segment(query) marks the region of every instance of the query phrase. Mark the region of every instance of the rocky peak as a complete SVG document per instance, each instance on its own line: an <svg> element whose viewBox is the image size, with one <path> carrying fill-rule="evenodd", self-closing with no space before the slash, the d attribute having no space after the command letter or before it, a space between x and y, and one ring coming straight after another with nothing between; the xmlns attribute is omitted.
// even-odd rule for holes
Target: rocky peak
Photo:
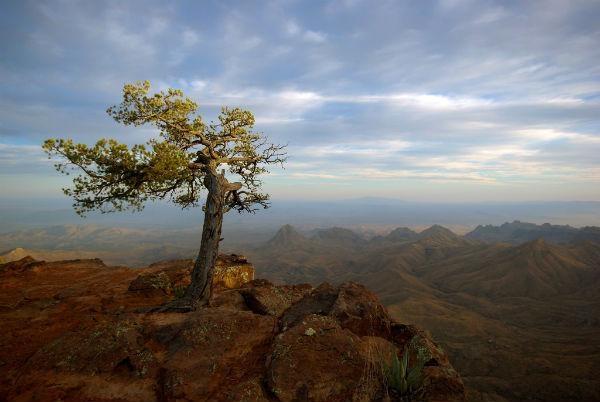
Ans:
<svg viewBox="0 0 600 402"><path fill-rule="evenodd" d="M297 231L292 225L286 224L280 228L273 238L268 242L267 246L277 248L282 247L286 247L306 242L307 238Z"/></svg>
<svg viewBox="0 0 600 402"><path fill-rule="evenodd" d="M468 240L456 234L450 230L440 225L434 225L418 233L419 242L426 246L459 246L469 244Z"/></svg>
<svg viewBox="0 0 600 402"><path fill-rule="evenodd" d="M423 238L425 237L440 236L445 236L454 237L458 236L455 233L441 225L435 224L419 233L419 236Z"/></svg>
<svg viewBox="0 0 600 402"><path fill-rule="evenodd" d="M395 241L405 241L414 239L419 235L415 232L409 228L405 227L398 227L390 232L385 238L386 240Z"/></svg>
<svg viewBox="0 0 600 402"><path fill-rule="evenodd" d="M495 242L506 242L516 244L522 244L536 239L542 237L547 241L554 244L567 243L579 239L580 235L585 237L585 229L578 229L568 225L554 225L546 223L540 225L517 221L510 222L512 223L507 222L499 226L488 225L484 226L479 226L474 230L466 235L466 237L492 243Z"/></svg>

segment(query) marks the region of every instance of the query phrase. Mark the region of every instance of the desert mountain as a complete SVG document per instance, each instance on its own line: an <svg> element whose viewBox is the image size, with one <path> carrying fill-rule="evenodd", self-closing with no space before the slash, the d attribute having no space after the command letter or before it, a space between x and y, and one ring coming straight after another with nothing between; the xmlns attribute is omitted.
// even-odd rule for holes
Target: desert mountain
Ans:
<svg viewBox="0 0 600 402"><path fill-rule="evenodd" d="M540 225L516 221L511 223L505 223L499 226L487 225L484 226L480 225L470 233L466 234L467 238L474 239L490 243L505 242L513 244L519 244L541 238L548 242L557 244L573 242L578 242L586 240L600 242L600 228L596 227L586 227L578 229L568 225L553 225L546 223Z"/></svg>
<svg viewBox="0 0 600 402"><path fill-rule="evenodd" d="M314 232L312 238L320 243L320 244L332 247L362 247L365 243L365 239L351 230L345 228L333 227L335 228L319 229Z"/></svg>
<svg viewBox="0 0 600 402"><path fill-rule="evenodd" d="M267 244L268 247L275 250L282 249L295 248L299 247L308 246L310 242L306 237L296 230L293 226L288 224L281 227L272 239L269 240Z"/></svg>
<svg viewBox="0 0 600 402"><path fill-rule="evenodd" d="M584 242L586 241L600 243L600 227L594 226L587 226L580 229L576 234L572 240L572 242Z"/></svg>
<svg viewBox="0 0 600 402"><path fill-rule="evenodd" d="M192 256L197 245L198 237L198 230L166 230L108 227L97 225L62 225L44 228L29 229L16 232L0 234L0 250L25 249L27 254L43 260L52 261L77 258L93 258L98 257L112 264L128 264L132 266L144 266L161 259L171 259L188 258Z"/></svg>
<svg viewBox="0 0 600 402"><path fill-rule="evenodd" d="M310 250L292 247L278 253L266 253L263 247L248 252L260 275L279 282L292 283L304 280L315 284L325 281L340 283L350 280L362 283L375 291L395 318L428 327L442 343L461 372L468 388L468 399L474 401L519 401L529 399L544 401L600 400L600 366L593 365L600 353L600 243L589 241L562 244L536 239L520 244L495 243L489 244L471 236L463 237L437 225L414 235L400 228L397 241L387 241L381 236L365 242L363 247L327 247L314 238L309 239L314 248ZM569 367L569 373L565 374L564 367Z"/></svg>
<svg viewBox="0 0 600 402"><path fill-rule="evenodd" d="M375 247L379 246L379 247L395 245L395 244L412 241L418 237L417 233L411 229L404 227L398 227L383 237L382 235L374 236L369 242L371 247Z"/></svg>
<svg viewBox="0 0 600 402"><path fill-rule="evenodd" d="M418 233L418 238L423 244L427 244L433 246L447 247L466 246L474 243L474 242L462 236L456 234L450 230L440 225L434 225Z"/></svg>
<svg viewBox="0 0 600 402"><path fill-rule="evenodd" d="M423 268L427 281L445 290L455 292L466 292L470 294L489 298L506 297L520 297L541 298L572 294L594 284L600 272L597 268L585 262L571 249L550 244L541 238L516 247L508 247L486 248L475 254L462 254Z"/></svg>
<svg viewBox="0 0 600 402"><path fill-rule="evenodd" d="M414 239L418 236L417 233L410 229L405 227L400 227L391 231L388 235L384 237L385 240L394 242L395 241L406 241Z"/></svg>

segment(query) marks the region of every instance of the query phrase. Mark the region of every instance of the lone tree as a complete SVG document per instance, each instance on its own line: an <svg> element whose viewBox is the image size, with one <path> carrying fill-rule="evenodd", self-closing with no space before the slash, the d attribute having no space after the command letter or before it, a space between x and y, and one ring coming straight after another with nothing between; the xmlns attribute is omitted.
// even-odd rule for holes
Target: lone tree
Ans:
<svg viewBox="0 0 600 402"><path fill-rule="evenodd" d="M150 94L150 83L146 81L123 86L123 103L108 108L107 113L119 123L137 126L149 124L158 128L160 136L142 145L127 146L112 139L101 139L93 146L75 143L70 139L47 139L42 146L49 155L61 158L55 166L60 173L69 174L72 169L81 173L74 178L72 187L63 189L64 193L74 199L74 210L81 215L96 209L103 213L131 209L140 211L148 200L168 199L184 208L199 206L203 187L208 192L204 208L204 219L200 248L191 276L191 282L182 298L164 306L164 310L190 311L207 304L211 296L212 280L219 247L224 212L234 209L240 212L254 212L261 207L267 209L269 196L260 192L261 182L258 175L266 173L268 164L283 164L286 158L284 146L268 143L267 139L253 130L254 116L249 110L223 107L217 121L206 124L197 113L198 105L179 90L173 89ZM225 169L241 181L232 183L225 177Z"/></svg>

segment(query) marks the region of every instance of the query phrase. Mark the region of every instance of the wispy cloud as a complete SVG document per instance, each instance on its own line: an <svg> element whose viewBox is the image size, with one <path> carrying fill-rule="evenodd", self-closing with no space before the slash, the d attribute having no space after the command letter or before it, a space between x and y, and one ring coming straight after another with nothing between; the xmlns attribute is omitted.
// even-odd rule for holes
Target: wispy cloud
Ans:
<svg viewBox="0 0 600 402"><path fill-rule="evenodd" d="M289 20L285 25L285 32L291 37L295 38L299 38L307 42L322 43L326 41L327 36L325 33L308 29L304 29L300 27L298 23L293 20Z"/></svg>
<svg viewBox="0 0 600 402"><path fill-rule="evenodd" d="M544 197L561 196L566 182L575 183L572 197L600 198L598 172L600 149L600 54L599 3L586 1L521 2L505 3L468 0L441 0L434 2L370 2L358 0L333 0L323 3L271 2L259 7L242 1L233 8L214 3L179 5L154 2L83 2L46 0L34 3L14 2L6 6L0 18L0 92L0 171L18 175L20 171L53 173L38 151L42 139L49 136L69 136L88 143L101 136L114 136L128 143L143 142L156 133L150 129L129 129L118 126L103 113L106 107L119 101L122 83L149 78L157 88L178 87L197 99L206 118L215 118L221 105L249 107L256 115L257 128L277 142L289 144L290 161L276 179L352 184L353 179L376 182L369 192L380 190L390 194L385 182L403 183L401 197L422 182L440 186L455 200L464 188L503 189L508 197L532 198L543 187ZM27 164L18 155L27 155Z"/></svg>
<svg viewBox="0 0 600 402"><path fill-rule="evenodd" d="M16 175L20 173L31 173L33 172L40 173L44 167L46 168L51 167L51 164L39 146L29 145L20 145L0 143L0 174L11 174Z"/></svg>

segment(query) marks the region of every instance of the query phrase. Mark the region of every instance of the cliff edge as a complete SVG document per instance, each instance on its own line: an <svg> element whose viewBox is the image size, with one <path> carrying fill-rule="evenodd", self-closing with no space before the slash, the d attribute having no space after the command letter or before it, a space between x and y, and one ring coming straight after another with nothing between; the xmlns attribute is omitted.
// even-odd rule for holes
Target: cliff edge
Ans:
<svg viewBox="0 0 600 402"><path fill-rule="evenodd" d="M186 260L158 263L143 269L107 266L99 260L77 260L46 263L27 258L0 265L0 318L4 335L0 338L0 401L380 401L409 400L432 401L464 401L465 393L460 376L451 366L445 353L421 329L393 321L374 294L361 285L349 282L336 287L325 283L315 288L309 285L277 286L265 280L255 280L253 267L242 256L223 256L220 260L221 279L216 287L210 306L191 313L145 313L147 309L178 296L186 283L191 262Z"/></svg>

